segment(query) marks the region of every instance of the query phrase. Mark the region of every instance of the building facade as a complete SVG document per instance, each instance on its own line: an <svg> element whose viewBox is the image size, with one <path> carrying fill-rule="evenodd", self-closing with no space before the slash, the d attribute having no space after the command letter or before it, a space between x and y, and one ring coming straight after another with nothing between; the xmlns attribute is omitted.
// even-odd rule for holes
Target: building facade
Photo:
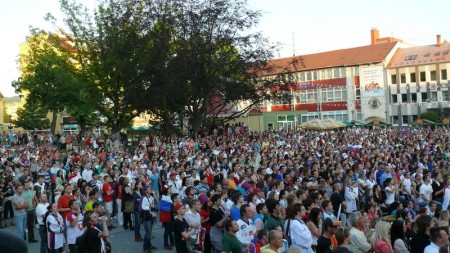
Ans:
<svg viewBox="0 0 450 253"><path fill-rule="evenodd" d="M435 45L420 46L408 48L403 48L398 50L388 66L388 80L389 88L388 92L389 112L391 122L395 125L402 126L409 125L414 121L418 119L421 113L431 110L436 112L441 119L449 115L450 102L449 83L450 57L449 53L450 49L450 43L446 42L442 44L440 35L437 36Z"/></svg>
<svg viewBox="0 0 450 253"><path fill-rule="evenodd" d="M281 79L283 88L273 92L285 92L290 94L289 99L279 99L275 101L265 101L258 109L262 112L264 120L262 130L277 129L293 129L312 119L334 119L338 121L368 121L373 118L386 122L390 120L389 114L388 77L388 64L399 49L411 46L395 38L379 38L379 30L371 29L371 44L367 46L345 49L274 60L269 64L274 67L272 73L266 73L260 78L280 78L279 73L283 72Z"/></svg>

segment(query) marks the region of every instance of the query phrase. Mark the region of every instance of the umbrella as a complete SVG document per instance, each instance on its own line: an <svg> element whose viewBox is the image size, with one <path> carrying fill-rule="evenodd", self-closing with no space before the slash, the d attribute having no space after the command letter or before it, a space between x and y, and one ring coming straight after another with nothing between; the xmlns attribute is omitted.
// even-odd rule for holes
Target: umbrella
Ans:
<svg viewBox="0 0 450 253"><path fill-rule="evenodd" d="M331 129L345 127L347 126L342 122L337 121L333 119L326 119L324 120L314 119L300 125L301 128L308 129Z"/></svg>

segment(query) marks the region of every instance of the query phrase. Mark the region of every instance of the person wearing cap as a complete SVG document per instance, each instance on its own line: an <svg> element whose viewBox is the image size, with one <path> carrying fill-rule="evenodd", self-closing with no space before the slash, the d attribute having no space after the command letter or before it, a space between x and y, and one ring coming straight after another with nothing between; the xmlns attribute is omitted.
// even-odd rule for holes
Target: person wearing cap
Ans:
<svg viewBox="0 0 450 253"><path fill-rule="evenodd" d="M197 230L190 227L186 220L182 217L184 216L186 212L186 208L181 203L177 203L174 207L174 211L176 214L173 224L173 229L175 242L176 252L189 252L188 245L187 241L188 242L191 237Z"/></svg>
<svg viewBox="0 0 450 253"><path fill-rule="evenodd" d="M337 221L333 218L326 218L323 223L323 231L322 235L318 238L317 242L316 253L331 253L338 246L336 241L335 234L337 227L341 225L341 221Z"/></svg>
<svg viewBox="0 0 450 253"><path fill-rule="evenodd" d="M181 180L177 180L177 173L174 171L172 171L169 176L169 179L167 183L172 189L172 193L179 193L180 189L182 188L182 184Z"/></svg>

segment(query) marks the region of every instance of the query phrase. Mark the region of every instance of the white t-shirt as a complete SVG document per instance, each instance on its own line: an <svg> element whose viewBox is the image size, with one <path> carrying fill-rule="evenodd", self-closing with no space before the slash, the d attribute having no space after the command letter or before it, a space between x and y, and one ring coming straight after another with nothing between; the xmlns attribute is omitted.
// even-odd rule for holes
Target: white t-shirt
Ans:
<svg viewBox="0 0 450 253"><path fill-rule="evenodd" d="M83 222L84 218L83 214L80 213L77 224L75 227L72 227L70 223L74 221L76 219L76 215L71 212L67 215L67 218L65 222L66 223L67 239L67 243L70 244L75 244L76 240L76 238L82 234L83 234Z"/></svg>
<svg viewBox="0 0 450 253"><path fill-rule="evenodd" d="M395 200L395 191L390 187L388 186L385 188L386 192L385 190L386 195L386 199L385 203L388 205L392 204ZM388 192L388 190L391 191L393 192Z"/></svg>
<svg viewBox="0 0 450 253"><path fill-rule="evenodd" d="M402 181L402 183L407 194L410 195L412 194L412 183L411 179L405 178Z"/></svg>
<svg viewBox="0 0 450 253"><path fill-rule="evenodd" d="M422 184L419 189L420 195L420 201L426 201L422 199L422 195L424 195L427 199L427 201L430 201L431 197L431 195L433 191L431 184L425 185L427 184Z"/></svg>
<svg viewBox="0 0 450 253"><path fill-rule="evenodd" d="M244 220L240 219L236 222L239 227L239 231L237 233L236 231L236 236L241 243L241 247L243 248L247 248L248 246L254 238L254 236L256 233L256 228L251 219L250 218L248 223L247 224Z"/></svg>
<svg viewBox="0 0 450 253"><path fill-rule="evenodd" d="M48 208L49 203L44 203L46 204L39 203L36 207L36 217L39 225L45 225L43 221L44 216L47 211L47 206Z"/></svg>

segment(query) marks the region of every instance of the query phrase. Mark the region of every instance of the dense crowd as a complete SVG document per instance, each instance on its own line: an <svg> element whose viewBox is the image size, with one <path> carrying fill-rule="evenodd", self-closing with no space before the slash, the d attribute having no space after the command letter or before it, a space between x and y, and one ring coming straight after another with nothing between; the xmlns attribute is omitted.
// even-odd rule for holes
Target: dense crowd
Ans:
<svg viewBox="0 0 450 253"><path fill-rule="evenodd" d="M117 226L134 231L134 241L143 242L144 253L155 250L152 234L154 224L161 222L164 228L164 249L179 252L231 252L235 253L338 252L448 252L450 185L450 128L353 128L330 130L315 130L250 132L244 125L227 125L215 129L196 138L155 136L101 137L93 135L63 136L14 134L3 136L1 149L1 186L2 209L1 226L15 225L19 237L32 242L37 242L34 232L35 224L39 224L41 252L110 252L109 231ZM146 233L142 238L141 225Z"/></svg>

